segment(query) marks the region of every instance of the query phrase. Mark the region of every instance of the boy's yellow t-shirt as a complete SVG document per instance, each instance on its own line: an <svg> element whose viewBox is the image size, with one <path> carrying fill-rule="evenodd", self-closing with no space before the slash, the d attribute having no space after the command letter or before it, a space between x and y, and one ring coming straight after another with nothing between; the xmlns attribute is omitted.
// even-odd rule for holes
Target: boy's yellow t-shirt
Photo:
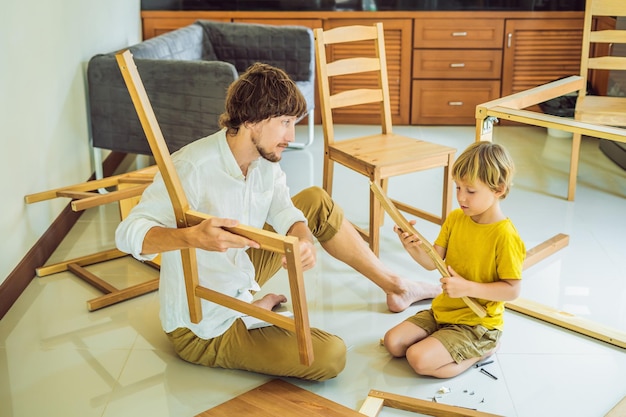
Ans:
<svg viewBox="0 0 626 417"><path fill-rule="evenodd" d="M491 224L477 224L460 209L456 209L447 217L435 242L436 245L446 248L446 264L450 265L458 274L466 279L477 282L494 282L500 279L521 279L523 264L526 254L525 246L511 220L507 219ZM480 318L459 298L451 298L442 293L433 300L432 307L435 319L440 323L463 324L474 326L482 325L489 329L503 329L503 320L504 302L476 299L487 311L486 317Z"/></svg>

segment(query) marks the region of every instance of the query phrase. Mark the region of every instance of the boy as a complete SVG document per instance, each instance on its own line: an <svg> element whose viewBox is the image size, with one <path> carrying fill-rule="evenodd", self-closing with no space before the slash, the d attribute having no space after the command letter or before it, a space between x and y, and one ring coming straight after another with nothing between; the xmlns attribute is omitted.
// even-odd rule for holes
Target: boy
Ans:
<svg viewBox="0 0 626 417"><path fill-rule="evenodd" d="M406 357L410 365L417 374L445 378L456 376L496 350L503 326L504 302L518 298L525 254L525 246L511 221L503 214L499 202L506 197L511 187L514 165L508 153L502 146L489 142L476 142L468 147L459 157L453 166L451 175L456 184L457 198L460 208L452 211L444 223L434 245L435 250L446 262L451 276L440 278L442 293L433 300L431 309L421 311L389 330L384 337L385 348L395 357ZM435 269L434 263L422 249L416 235L410 235L394 225L394 229L410 256L427 270ZM461 300L463 296L475 298L487 311L486 317L480 318Z"/></svg>

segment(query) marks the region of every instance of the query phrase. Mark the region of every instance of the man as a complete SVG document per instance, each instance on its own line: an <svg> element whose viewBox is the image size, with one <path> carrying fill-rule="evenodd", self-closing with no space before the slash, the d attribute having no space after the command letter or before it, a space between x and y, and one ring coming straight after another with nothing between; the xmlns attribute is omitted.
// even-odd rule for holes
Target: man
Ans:
<svg viewBox="0 0 626 417"><path fill-rule="evenodd" d="M204 286L253 303L253 294L286 263L279 254L262 250L256 242L224 230L240 223L260 228L266 225L276 232L299 237L303 271L312 268L316 262L315 237L329 254L351 266L385 291L390 311L402 311L415 301L433 297L440 292L438 286L415 282L400 278L382 264L343 215L342 211L320 187L311 187L290 198L284 174L278 163L284 150L295 138L295 122L306 112L306 102L296 86L282 70L265 64L253 64L228 90L224 113L219 120L223 130L187 145L172 156L176 168L191 208L215 216L193 227L177 228L170 200L160 175L145 191L140 202L116 230L116 243L119 248L141 260L148 260L162 252L160 291L162 325L178 355L187 361L213 367L248 370L272 375L324 380L335 377L345 366L346 347L340 338L318 329L312 329L315 362L309 367L300 365L295 334L274 326L248 330L240 319L241 313L203 300L203 317L197 325L189 319L179 248L196 248L200 283ZM270 310L287 299L281 294L268 294L254 303Z"/></svg>

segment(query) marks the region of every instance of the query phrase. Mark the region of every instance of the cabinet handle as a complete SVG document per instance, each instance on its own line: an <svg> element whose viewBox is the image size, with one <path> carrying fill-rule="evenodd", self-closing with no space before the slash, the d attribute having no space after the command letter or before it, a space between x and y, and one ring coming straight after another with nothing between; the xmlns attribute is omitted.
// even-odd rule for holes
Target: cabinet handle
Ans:
<svg viewBox="0 0 626 417"><path fill-rule="evenodd" d="M452 32L452 36L455 37L462 37L467 36L467 32L465 31L461 32Z"/></svg>
<svg viewBox="0 0 626 417"><path fill-rule="evenodd" d="M462 106L464 103L461 101L452 101L447 103L449 104L447 105L452 106Z"/></svg>
<svg viewBox="0 0 626 417"><path fill-rule="evenodd" d="M465 67L465 63L451 63L450 66L452 68L461 68Z"/></svg>
<svg viewBox="0 0 626 417"><path fill-rule="evenodd" d="M513 34L512 33L508 33L507 38L507 47L510 48L511 48L512 42L512 38Z"/></svg>

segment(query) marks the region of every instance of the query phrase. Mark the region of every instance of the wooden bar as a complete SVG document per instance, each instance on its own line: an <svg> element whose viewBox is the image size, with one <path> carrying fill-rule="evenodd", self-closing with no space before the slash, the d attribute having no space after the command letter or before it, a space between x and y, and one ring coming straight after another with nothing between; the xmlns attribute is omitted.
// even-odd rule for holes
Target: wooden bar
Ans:
<svg viewBox="0 0 626 417"><path fill-rule="evenodd" d="M156 278L149 281L125 288L87 301L88 310L93 311L130 299L158 290L159 284L159 279Z"/></svg>
<svg viewBox="0 0 626 417"><path fill-rule="evenodd" d="M112 285L101 279L81 266L75 263L69 263L68 266L68 270L86 282L102 292L106 294L119 291L118 289Z"/></svg>
<svg viewBox="0 0 626 417"><path fill-rule="evenodd" d="M368 401L370 398L383 400L383 406L416 413L421 413L429 416L442 417L501 417L501 416L460 407L423 400L406 396L375 390L371 390L368 395ZM376 417L378 413L374 414L366 414L370 417ZM362 409L359 411L365 415L363 411L367 411Z"/></svg>
<svg viewBox="0 0 626 417"><path fill-rule="evenodd" d="M370 182L370 188L385 210L402 230L411 234L415 234L422 242L420 246L427 254L431 259L442 276L449 277L450 275L445 263L428 240L423 237L408 221L399 211L392 202L386 195L382 189L375 182ZM469 297L462 297L462 299L471 310L480 317L486 317L486 312L484 307Z"/></svg>
<svg viewBox="0 0 626 417"><path fill-rule="evenodd" d="M569 236L564 234L559 234L527 251L525 260L523 266L524 270L528 268L563 248L569 244Z"/></svg>
<svg viewBox="0 0 626 417"><path fill-rule="evenodd" d="M116 249L112 249L76 258L66 261L64 261L50 265L44 266L36 269L36 273L38 277L42 277L60 272L67 271L69 264L74 264L82 266L86 266L105 261L121 258L129 255Z"/></svg>
<svg viewBox="0 0 626 417"><path fill-rule="evenodd" d="M522 298L506 303L506 308L570 330L596 339L622 348L626 348L626 333L583 318L578 317L572 314L552 308L536 302Z"/></svg>

